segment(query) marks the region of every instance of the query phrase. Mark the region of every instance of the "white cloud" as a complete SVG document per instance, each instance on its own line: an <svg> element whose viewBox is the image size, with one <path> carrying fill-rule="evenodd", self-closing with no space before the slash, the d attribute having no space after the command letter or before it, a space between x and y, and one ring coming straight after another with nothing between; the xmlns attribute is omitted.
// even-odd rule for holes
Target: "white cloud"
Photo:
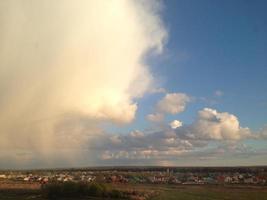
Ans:
<svg viewBox="0 0 267 200"><path fill-rule="evenodd" d="M129 123L134 119L137 108L135 99L140 97L149 90L154 81L149 69L142 60L145 54L154 49L156 53L160 53L167 35L159 16L160 4L156 1L132 1L102 0L92 1L80 0L36 1L30 0L22 1L1 1L0 11L1 15L0 25L1 29L0 40L0 125L0 145L2 149L26 149L34 152L41 157L42 153L50 156L54 153L46 153L62 144L66 146L81 143L86 143L89 139L84 140L80 139L88 135L97 135L100 131L98 125L99 121L106 120L121 123ZM79 120L68 129L60 127L61 132L59 135L55 130L59 123L69 126L64 122L73 113L82 117L82 126ZM68 137L70 142L64 142ZM86 123L91 125L90 129Z"/></svg>
<svg viewBox="0 0 267 200"><path fill-rule="evenodd" d="M155 110L157 111L153 114L150 114L146 116L146 119L153 122L163 122L164 118L166 113L171 114L176 114L184 111L187 103L191 101L191 98L187 95L183 93L168 93L160 100L159 100L157 104ZM175 125L176 124L173 124L173 128ZM174 122L172 123L176 123L178 122Z"/></svg>
<svg viewBox="0 0 267 200"><path fill-rule="evenodd" d="M146 116L147 120L151 121L152 122L159 122L163 121L164 117L165 116L161 113L156 113L154 114L150 114Z"/></svg>
<svg viewBox="0 0 267 200"><path fill-rule="evenodd" d="M198 112L198 117L197 121L192 124L192 131L191 129L192 135L190 136L193 136L197 138L209 139L222 140L236 140L245 138L250 136L250 132L248 128L244 128L240 127L238 119L236 116L229 113L225 112L220 113L213 109L208 108L204 108L204 109Z"/></svg>
<svg viewBox="0 0 267 200"><path fill-rule="evenodd" d="M183 123L182 122L178 120L175 120L173 121L169 124L172 129L175 129L182 126Z"/></svg>
<svg viewBox="0 0 267 200"><path fill-rule="evenodd" d="M208 162L220 162L220 159L230 158L236 155L240 159L243 157L256 155L259 151L253 149L242 142L246 139L253 139L255 140L263 138L265 134L265 128L259 132L257 137L247 128L243 128L240 126L238 118L234 115L227 112L218 112L217 110L209 108L204 108L198 112L197 118L192 124L179 126L181 122L174 120L173 123L174 127L172 128L168 126L161 126L154 130L138 131L134 131L120 136L121 143L117 143L116 145L109 145L104 142L101 143L104 149L101 154L104 161L104 163L113 164L119 163L122 164L139 164L144 165L149 164L156 165L163 161L171 161L172 164L181 164L186 160L191 160L193 165L196 159L204 164ZM267 151L263 150L261 154Z"/></svg>
<svg viewBox="0 0 267 200"><path fill-rule="evenodd" d="M114 144L120 144L122 142L119 136L120 135L112 135L114 136L110 137L111 142Z"/></svg>
<svg viewBox="0 0 267 200"><path fill-rule="evenodd" d="M140 131L136 130L134 132L133 130L130 134L131 137L136 138L143 138L144 137L144 133Z"/></svg>
<svg viewBox="0 0 267 200"><path fill-rule="evenodd" d="M164 113L175 114L180 113L184 111L187 103L190 102L190 97L183 93L167 93L164 98L159 101L157 105L157 110Z"/></svg>

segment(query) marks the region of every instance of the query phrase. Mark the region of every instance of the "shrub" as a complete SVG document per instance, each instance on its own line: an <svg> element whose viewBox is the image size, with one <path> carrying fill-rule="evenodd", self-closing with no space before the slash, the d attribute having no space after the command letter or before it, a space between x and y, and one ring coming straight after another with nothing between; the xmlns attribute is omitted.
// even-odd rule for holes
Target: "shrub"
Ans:
<svg viewBox="0 0 267 200"><path fill-rule="evenodd" d="M122 193L116 190L114 190L108 191L105 186L105 185L97 183L90 183L90 184L82 182L77 182L79 183L73 182L66 182L62 183L58 182L52 182L42 186L42 192L43 196L49 199L54 199L62 197L77 197L84 196L105 197L110 197L117 198L122 197Z"/></svg>
<svg viewBox="0 0 267 200"><path fill-rule="evenodd" d="M53 182L54 183L50 183L42 186L42 194L46 197L50 199L54 199L60 196L61 196L62 192L61 194L61 187L59 183Z"/></svg>
<svg viewBox="0 0 267 200"><path fill-rule="evenodd" d="M114 198L123 198L124 195L123 194L121 191L113 189L113 190L110 191L109 196L109 197Z"/></svg>
<svg viewBox="0 0 267 200"><path fill-rule="evenodd" d="M105 196L107 192L106 188L103 184L93 183L91 184L90 184L88 188L87 193L90 196L97 196L95 197L101 196Z"/></svg>

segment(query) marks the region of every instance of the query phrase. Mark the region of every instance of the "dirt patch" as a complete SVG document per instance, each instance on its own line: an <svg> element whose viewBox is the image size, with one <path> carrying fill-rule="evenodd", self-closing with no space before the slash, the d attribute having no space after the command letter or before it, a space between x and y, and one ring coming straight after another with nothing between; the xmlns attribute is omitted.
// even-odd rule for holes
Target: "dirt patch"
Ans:
<svg viewBox="0 0 267 200"><path fill-rule="evenodd" d="M42 185L38 183L34 183L30 182L32 183L20 182L6 181L4 182L0 182L0 190L39 190L41 186Z"/></svg>

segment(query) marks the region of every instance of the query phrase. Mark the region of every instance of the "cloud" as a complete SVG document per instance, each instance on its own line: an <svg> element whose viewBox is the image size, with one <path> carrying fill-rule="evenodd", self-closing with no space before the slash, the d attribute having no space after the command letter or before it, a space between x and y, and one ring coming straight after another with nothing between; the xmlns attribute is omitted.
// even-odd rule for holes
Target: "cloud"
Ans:
<svg viewBox="0 0 267 200"><path fill-rule="evenodd" d="M190 102L190 97L187 95L183 93L169 93L165 95L165 97L158 102L157 106L157 110L160 112L172 114L175 114L180 113L184 111L187 103Z"/></svg>
<svg viewBox="0 0 267 200"><path fill-rule="evenodd" d="M117 135L113 135L115 136L110 137L111 142L114 144L118 144L122 142L119 136Z"/></svg>
<svg viewBox="0 0 267 200"><path fill-rule="evenodd" d="M218 145L216 153L217 151L217 153L226 154L224 153L239 155L246 155L246 154L255 152L251 147L245 144L238 141L228 141L223 143L219 145Z"/></svg>
<svg viewBox="0 0 267 200"><path fill-rule="evenodd" d="M173 127L167 125L158 127L154 130L134 131L127 134L115 135L120 142L114 143L107 143L108 139L102 138L102 142L96 148L100 153L100 161L104 164L112 164L133 165L137 164L144 165L159 165L163 162L173 165L185 165L185 160L187 165L195 165L195 159L205 165L214 164L218 163L224 166L223 160L232 159L236 157L241 160L248 157L252 158L256 155L263 155L266 149L257 150L243 143L246 139L259 140L265 132L265 129L262 129L259 134L253 133L247 128L242 128L239 124L238 118L234 115L227 112L219 112L214 109L209 108L205 108L199 111L195 121L190 124L186 124L182 126L180 121L174 120L171 124ZM106 135L106 137L114 138L114 135L110 136Z"/></svg>
<svg viewBox="0 0 267 200"><path fill-rule="evenodd" d="M178 120L175 120L173 121L169 124L172 129L175 129L182 126L183 123L182 122Z"/></svg>
<svg viewBox="0 0 267 200"><path fill-rule="evenodd" d="M238 119L236 116L226 112L219 112L213 109L209 108L205 108L199 111L197 119L192 124L185 127L176 131L180 132L183 135L189 138L195 139L214 140L237 140L244 139L252 137L251 133L249 129L240 127Z"/></svg>
<svg viewBox="0 0 267 200"><path fill-rule="evenodd" d="M154 114L150 114L146 116L146 119L152 122L157 122L155 123L163 122L166 113L171 114L177 114L182 112L185 110L186 104L192 100L189 96L183 93L167 93L162 99L157 102L157 104L155 108L155 112ZM172 123L177 123L178 122L174 122ZM172 125L175 126L174 124Z"/></svg>
<svg viewBox="0 0 267 200"><path fill-rule="evenodd" d="M133 130L130 134L131 137L136 138L143 138L144 137L144 133L140 131L136 130L134 132Z"/></svg>
<svg viewBox="0 0 267 200"><path fill-rule="evenodd" d="M165 93L168 91L164 88L160 87L158 88L153 88L149 91L152 93Z"/></svg>
<svg viewBox="0 0 267 200"><path fill-rule="evenodd" d="M102 132L97 124L107 120L119 123L129 123L134 119L137 108L136 99L142 97L153 85L153 77L143 59L145 55L152 51L156 53L161 53L167 35L159 14L162 5L156 1L112 1L99 0L95 1L77 0L65 1L61 0L57 1L48 0L44 2L31 0L24 1L7 1L1 2L0 11L1 15L0 24L1 28L0 41L0 124L0 145L2 149L10 149L14 152L19 149L25 149L39 156L44 153L49 157L54 153L49 150L62 145L69 146L77 143L76 148L88 142L89 138ZM91 136L83 140L79 139L89 135Z"/></svg>
<svg viewBox="0 0 267 200"><path fill-rule="evenodd" d="M154 114L150 114L146 116L146 119L152 122L162 122L164 119L164 115L161 113L156 113Z"/></svg>
<svg viewBox="0 0 267 200"><path fill-rule="evenodd" d="M185 124L181 127L178 120L174 120L173 124L178 126L173 127L165 125L153 130L142 131L141 137L133 137L133 132L128 134L120 135L120 139L122 143L114 145L104 145L105 149L100 151L102 156L102 163L108 164L135 165L160 165L163 163L168 163L168 165L198 165L229 165L226 161L232 162L230 165L237 165L241 163L246 165L252 163L247 159L254 160L258 163L263 163L261 158L265 156L267 151L266 148L256 148L243 143L248 139L256 141L266 138L265 136L266 128L261 129L259 132L253 132L248 128L241 127L238 118L233 114L226 112L220 112L214 109L208 108L204 108L198 112L196 119L190 124Z"/></svg>
<svg viewBox="0 0 267 200"><path fill-rule="evenodd" d="M105 143L105 139L103 138L102 146L98 146L100 153L102 149L101 159L102 159L108 162L113 162L114 160L118 160L123 162L126 160L147 160L145 161L152 160L156 163L158 160L172 157L180 155L192 149L192 144L187 140L183 140L176 137L175 133L170 131L171 132L159 131L160 132L145 133L138 131L134 131L129 134L125 135L120 135L121 143L116 143L115 145L107 144ZM111 136L112 139L115 136Z"/></svg>
<svg viewBox="0 0 267 200"><path fill-rule="evenodd" d="M214 94L216 97L220 97L224 95L224 92L220 90L216 90L214 93Z"/></svg>
<svg viewBox="0 0 267 200"><path fill-rule="evenodd" d="M267 125L265 125L260 131L259 130L257 135L259 139L267 139Z"/></svg>

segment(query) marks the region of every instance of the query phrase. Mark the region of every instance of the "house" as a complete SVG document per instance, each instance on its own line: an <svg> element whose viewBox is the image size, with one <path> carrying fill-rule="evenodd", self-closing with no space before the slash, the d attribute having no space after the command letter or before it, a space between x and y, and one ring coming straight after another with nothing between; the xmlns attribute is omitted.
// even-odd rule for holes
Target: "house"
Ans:
<svg viewBox="0 0 267 200"><path fill-rule="evenodd" d="M227 183L231 183L232 182L232 178L230 176L226 176L224 179L224 182Z"/></svg>
<svg viewBox="0 0 267 200"><path fill-rule="evenodd" d="M226 176L220 175L218 176L217 177L217 182L220 183L224 183L225 177Z"/></svg>
<svg viewBox="0 0 267 200"><path fill-rule="evenodd" d="M244 181L245 184L253 184L254 182L253 178L251 177L247 178L245 178Z"/></svg>
<svg viewBox="0 0 267 200"><path fill-rule="evenodd" d="M0 174L0 179L6 179L8 177L4 174Z"/></svg>

